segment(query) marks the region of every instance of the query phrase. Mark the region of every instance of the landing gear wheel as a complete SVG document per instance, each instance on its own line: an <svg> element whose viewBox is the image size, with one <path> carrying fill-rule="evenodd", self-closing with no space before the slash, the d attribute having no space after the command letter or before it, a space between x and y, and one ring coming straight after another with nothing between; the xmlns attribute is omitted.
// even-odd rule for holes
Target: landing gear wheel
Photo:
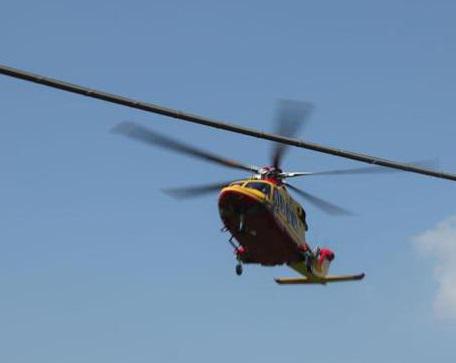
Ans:
<svg viewBox="0 0 456 363"><path fill-rule="evenodd" d="M236 273L238 276L242 275L243 269L243 268L242 264L238 263L240 264L237 264L235 269Z"/></svg>

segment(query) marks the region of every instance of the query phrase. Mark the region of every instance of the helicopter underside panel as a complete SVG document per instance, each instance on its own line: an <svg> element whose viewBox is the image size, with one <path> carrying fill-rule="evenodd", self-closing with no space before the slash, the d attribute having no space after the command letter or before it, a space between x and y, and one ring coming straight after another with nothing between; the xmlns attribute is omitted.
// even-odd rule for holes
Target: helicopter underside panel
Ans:
<svg viewBox="0 0 456 363"><path fill-rule="evenodd" d="M298 242L292 238L276 217L270 205L252 196L233 190L226 190L221 193L219 199L219 210L221 218L224 224L229 231L235 238L245 251L240 257L244 263L256 263L264 265L277 265L297 262L302 260L302 255L299 249Z"/></svg>

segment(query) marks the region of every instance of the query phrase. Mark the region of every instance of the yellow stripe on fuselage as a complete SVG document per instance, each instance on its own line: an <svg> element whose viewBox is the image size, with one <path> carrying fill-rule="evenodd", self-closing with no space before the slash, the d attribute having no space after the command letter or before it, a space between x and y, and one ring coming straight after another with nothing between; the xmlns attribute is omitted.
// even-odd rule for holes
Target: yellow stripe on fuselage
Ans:
<svg viewBox="0 0 456 363"><path fill-rule="evenodd" d="M235 185L233 186L229 186L222 189L221 193L230 191L245 195L259 202L267 204L268 200L265 195L261 192L257 190L240 186L239 185Z"/></svg>

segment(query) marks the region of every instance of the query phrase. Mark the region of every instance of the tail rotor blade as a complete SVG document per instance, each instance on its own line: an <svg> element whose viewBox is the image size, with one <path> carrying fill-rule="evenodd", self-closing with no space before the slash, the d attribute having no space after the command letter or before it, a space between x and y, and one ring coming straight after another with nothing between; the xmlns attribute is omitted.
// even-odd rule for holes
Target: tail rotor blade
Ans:
<svg viewBox="0 0 456 363"><path fill-rule="evenodd" d="M228 167L242 170L250 172L258 172L259 168L255 166L246 165L236 161L225 158L189 145L167 136L162 135L154 131L132 122L122 122L113 128L112 132L117 133L153 146L157 146L183 154L191 156L195 158L207 161Z"/></svg>
<svg viewBox="0 0 456 363"><path fill-rule="evenodd" d="M289 188L295 192L307 201L316 207L330 215L336 216L349 215L353 215L353 213L347 210L333 204L315 196L298 188L294 186L289 184L284 184Z"/></svg>

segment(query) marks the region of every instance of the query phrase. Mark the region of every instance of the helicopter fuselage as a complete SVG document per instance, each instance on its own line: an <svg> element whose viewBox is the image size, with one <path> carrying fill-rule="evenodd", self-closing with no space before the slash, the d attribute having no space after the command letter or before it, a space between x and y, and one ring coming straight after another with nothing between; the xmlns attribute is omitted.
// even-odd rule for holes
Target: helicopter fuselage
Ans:
<svg viewBox="0 0 456 363"><path fill-rule="evenodd" d="M232 183L221 190L219 197L219 213L226 228L239 243L239 247L236 251L240 260L244 263L255 263L266 265L294 264L303 261L303 254L309 247L306 241L305 234L307 227L304 209L288 193L285 186L268 180L247 179Z"/></svg>

